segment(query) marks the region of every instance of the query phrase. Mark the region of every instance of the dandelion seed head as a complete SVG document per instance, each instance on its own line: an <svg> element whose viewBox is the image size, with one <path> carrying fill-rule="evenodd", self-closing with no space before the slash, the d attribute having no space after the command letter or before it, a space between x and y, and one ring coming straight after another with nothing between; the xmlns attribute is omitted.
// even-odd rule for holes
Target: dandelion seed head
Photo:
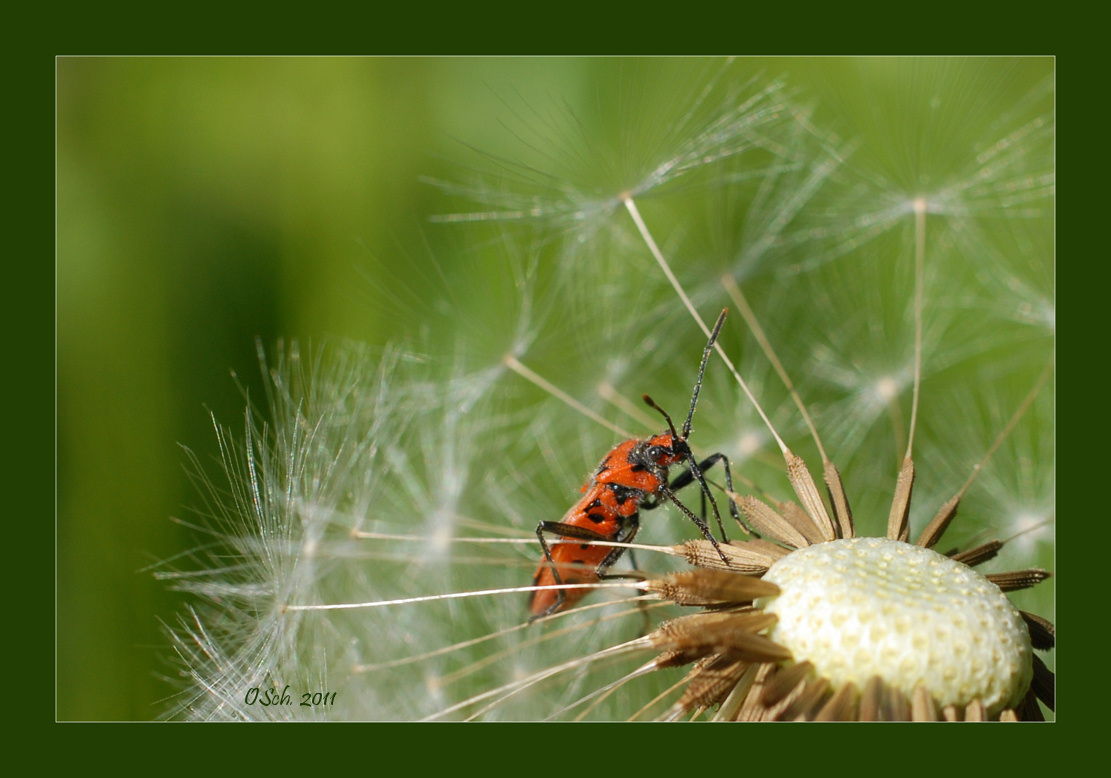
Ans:
<svg viewBox="0 0 1111 778"><path fill-rule="evenodd" d="M749 431L739 438L736 445L737 459L740 461L750 458L760 452L763 448L766 441L766 435L762 435L754 431Z"/></svg>
<svg viewBox="0 0 1111 778"><path fill-rule="evenodd" d="M1002 533L1009 538L1008 545L1017 558L1034 559L1040 545L1054 542L1055 530L1052 520L1052 509L1045 509L1037 513L1025 508L1013 514L1001 529Z"/></svg>
<svg viewBox="0 0 1111 778"><path fill-rule="evenodd" d="M1037 307L1037 312L1034 319L1041 321L1044 325L1051 333L1055 331L1055 306L1048 301L1042 305Z"/></svg>
<svg viewBox="0 0 1111 778"><path fill-rule="evenodd" d="M437 705L441 706L446 704L441 674L429 672L425 675L424 686L425 690L431 699L435 701Z"/></svg>
<svg viewBox="0 0 1111 778"><path fill-rule="evenodd" d="M892 376L883 376L874 383L872 390L877 402L882 405L886 405L895 399L899 395L900 389L899 383Z"/></svg>
<svg viewBox="0 0 1111 778"><path fill-rule="evenodd" d="M444 511L437 511L431 522L431 526L427 534L430 542L427 549L432 561L442 561L451 553L453 536L453 517Z"/></svg>
<svg viewBox="0 0 1111 778"><path fill-rule="evenodd" d="M975 699L981 700L991 715L1019 704L1028 689L1032 673L1032 652L1027 628L1020 614L998 587L972 569L922 547L880 538L853 538L816 545L794 552L772 566L763 579L779 586L782 593L758 603L779 618L768 637L791 650L796 661L808 661L837 687L851 682L861 690L873 675L910 696L919 684L930 690L939 705L966 706Z"/></svg>

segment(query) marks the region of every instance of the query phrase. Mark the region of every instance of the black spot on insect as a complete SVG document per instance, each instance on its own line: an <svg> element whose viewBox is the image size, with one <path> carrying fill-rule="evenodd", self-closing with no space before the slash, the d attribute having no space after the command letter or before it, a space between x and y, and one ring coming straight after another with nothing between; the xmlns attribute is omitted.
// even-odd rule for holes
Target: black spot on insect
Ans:
<svg viewBox="0 0 1111 778"><path fill-rule="evenodd" d="M613 494L618 505L624 505L629 499L633 499L638 495L639 491L619 484L607 484L608 487Z"/></svg>
<svg viewBox="0 0 1111 778"><path fill-rule="evenodd" d="M589 544L580 544L580 549L583 550L587 550L591 547L590 546ZM581 563L581 560L578 562Z"/></svg>
<svg viewBox="0 0 1111 778"><path fill-rule="evenodd" d="M632 465L631 470L633 472L642 472L646 470L646 466L639 462Z"/></svg>
<svg viewBox="0 0 1111 778"><path fill-rule="evenodd" d="M596 523L601 523L606 520L606 516L604 514L596 513L590 513L586 515L592 522Z"/></svg>

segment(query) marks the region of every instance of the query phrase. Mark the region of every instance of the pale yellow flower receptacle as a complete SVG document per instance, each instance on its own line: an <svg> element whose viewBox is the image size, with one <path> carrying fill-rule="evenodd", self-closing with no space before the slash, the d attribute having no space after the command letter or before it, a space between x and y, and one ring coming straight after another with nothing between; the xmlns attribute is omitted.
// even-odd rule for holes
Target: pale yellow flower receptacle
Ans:
<svg viewBox="0 0 1111 778"><path fill-rule="evenodd" d="M910 696L916 687L924 686L940 706L963 706L978 698L990 715L1019 704L1028 690L1033 675L1031 641L1023 617L996 585L965 565L926 548L881 538L855 538L817 544L791 553L773 565L763 579L781 587L781 594L757 602L779 620L768 636L791 651L797 662L807 661L836 688L851 682L860 690L873 675Z"/></svg>

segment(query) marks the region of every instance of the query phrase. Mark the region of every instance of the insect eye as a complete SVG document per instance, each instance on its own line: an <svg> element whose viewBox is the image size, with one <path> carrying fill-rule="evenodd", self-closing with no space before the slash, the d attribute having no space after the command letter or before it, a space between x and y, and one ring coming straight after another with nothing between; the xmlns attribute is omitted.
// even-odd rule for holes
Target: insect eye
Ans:
<svg viewBox="0 0 1111 778"><path fill-rule="evenodd" d="M645 453L647 457L653 461L657 462L666 456L668 452L666 448L658 445L653 445L648 447Z"/></svg>

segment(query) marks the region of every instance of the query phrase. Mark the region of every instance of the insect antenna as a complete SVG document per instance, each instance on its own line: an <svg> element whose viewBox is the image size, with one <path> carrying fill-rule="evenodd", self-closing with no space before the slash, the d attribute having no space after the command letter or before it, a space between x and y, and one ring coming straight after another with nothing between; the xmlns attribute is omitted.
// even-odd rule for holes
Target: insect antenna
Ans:
<svg viewBox="0 0 1111 778"><path fill-rule="evenodd" d="M645 403L662 414L669 426L673 441L685 442L690 434L693 416L709 356L729 310L724 308L717 321L704 350L696 383L694 389L689 413L683 427L683 432L681 436L677 433L671 417L647 395L643 396ZM692 477L698 482L702 490L704 509L706 497L709 500L723 540L727 542L727 537L718 505L705 480L697 461L687 445L685 454ZM676 499L673 493L665 487L661 487L661 491L698 525L705 535L713 544L724 561L728 564L724 554L706 527L704 521L700 520Z"/></svg>
<svg viewBox="0 0 1111 778"><path fill-rule="evenodd" d="M837 537L835 528L805 462L791 451L775 428L749 386L743 379L719 343L716 347L720 356L758 413L781 450L787 467L788 478L807 514L821 530L825 540L832 540ZM643 239L687 309L705 333L710 333L671 269L643 220L632 198L628 196L624 203Z"/></svg>
<svg viewBox="0 0 1111 778"><path fill-rule="evenodd" d="M703 379L708 359L717 337L723 325L728 309L723 309L717 321L704 350L696 383L694 387L689 413L683 427L682 439L686 440L690 433L691 429L693 416Z"/></svg>
<svg viewBox="0 0 1111 778"><path fill-rule="evenodd" d="M645 394L643 397L644 402L650 407L656 410L664 417L668 424L673 440L685 440L685 437L680 437L677 432L672 420L665 410L657 404L649 395Z"/></svg>

